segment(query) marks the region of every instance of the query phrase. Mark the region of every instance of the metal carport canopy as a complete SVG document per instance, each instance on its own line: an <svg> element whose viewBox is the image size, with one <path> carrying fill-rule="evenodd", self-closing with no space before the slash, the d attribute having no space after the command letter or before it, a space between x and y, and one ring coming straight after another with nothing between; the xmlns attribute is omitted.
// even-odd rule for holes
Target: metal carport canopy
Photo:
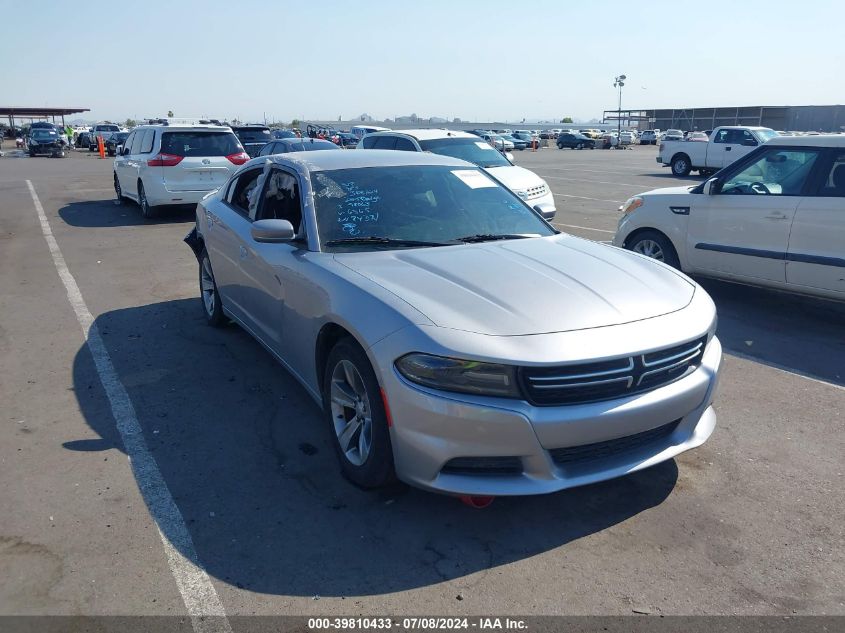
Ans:
<svg viewBox="0 0 845 633"><path fill-rule="evenodd" d="M14 126L14 117L32 119L52 116L55 121L55 116L61 116L64 125L64 116L67 115L91 111L87 108L66 108L36 107L8 107L0 106L0 116L8 116L11 126Z"/></svg>

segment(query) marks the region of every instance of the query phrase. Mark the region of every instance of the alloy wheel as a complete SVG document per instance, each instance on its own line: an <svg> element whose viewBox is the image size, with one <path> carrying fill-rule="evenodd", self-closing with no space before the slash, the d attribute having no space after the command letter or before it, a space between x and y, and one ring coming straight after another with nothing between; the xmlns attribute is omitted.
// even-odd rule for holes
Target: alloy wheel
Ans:
<svg viewBox="0 0 845 633"><path fill-rule="evenodd" d="M202 259L200 285L201 292L204 306L206 311L209 316L213 316L215 309L215 287L213 274L210 266L210 262L207 256Z"/></svg>
<svg viewBox="0 0 845 633"><path fill-rule="evenodd" d="M332 373L329 394L334 428L341 450L349 462L356 466L360 466L366 462L372 446L373 434L372 412L367 392L363 378L353 363L347 360L339 360Z"/></svg>
<svg viewBox="0 0 845 633"><path fill-rule="evenodd" d="M648 239L644 239L635 244L632 250L637 253L641 254L653 259L660 261L664 261L664 254L663 250L658 243L653 240Z"/></svg>

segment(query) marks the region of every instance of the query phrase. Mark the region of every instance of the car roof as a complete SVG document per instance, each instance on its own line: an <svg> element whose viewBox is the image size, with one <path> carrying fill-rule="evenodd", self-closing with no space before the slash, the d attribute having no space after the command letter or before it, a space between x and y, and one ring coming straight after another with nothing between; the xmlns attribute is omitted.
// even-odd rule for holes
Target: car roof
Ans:
<svg viewBox="0 0 845 633"><path fill-rule="evenodd" d="M845 147L845 135L839 134L819 134L821 135L798 136L776 136L769 140L765 145L784 146L828 147L837 148Z"/></svg>
<svg viewBox="0 0 845 633"><path fill-rule="evenodd" d="M478 136L467 132L455 130L444 129L413 129L395 130L375 132L366 136L379 136L400 134L410 136L420 141L440 139L453 137L460 138L478 138Z"/></svg>
<svg viewBox="0 0 845 633"><path fill-rule="evenodd" d="M459 159L432 153L389 150L330 151L303 152L271 155L253 159L244 167L261 165L268 160L279 165L292 164L310 172L373 167L383 167L424 165L470 168L477 169L476 165Z"/></svg>
<svg viewBox="0 0 845 633"><path fill-rule="evenodd" d="M216 132L223 131L231 131L230 126L207 124L209 125L201 124L194 125L188 124L179 125L157 124L143 124L135 127L133 130L144 129L158 129L170 131L212 131Z"/></svg>
<svg viewBox="0 0 845 633"><path fill-rule="evenodd" d="M334 143L326 139L313 138L305 136L307 137L287 137L273 140L272 142L289 145L297 143L301 143L305 144L310 143L324 145L326 144L335 146Z"/></svg>
<svg viewBox="0 0 845 633"><path fill-rule="evenodd" d="M735 126L718 126L719 129L723 129L754 130L768 130L772 128L761 126L739 126L733 125Z"/></svg>

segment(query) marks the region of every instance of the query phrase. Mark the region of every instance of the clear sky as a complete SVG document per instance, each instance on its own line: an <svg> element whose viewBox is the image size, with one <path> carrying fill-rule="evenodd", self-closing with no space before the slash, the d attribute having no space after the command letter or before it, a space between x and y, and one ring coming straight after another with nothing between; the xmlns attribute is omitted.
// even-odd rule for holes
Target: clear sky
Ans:
<svg viewBox="0 0 845 633"><path fill-rule="evenodd" d="M92 109L86 118L118 120L167 115L254 120L326 119L351 118L366 112L377 118L410 114L479 120L557 119L568 115L586 121L616 106L615 75L627 74L622 107L834 104L845 102L845 0L622 1L552 0L314 0L92 1L0 0L5 32L0 40L0 106L80 106Z"/></svg>

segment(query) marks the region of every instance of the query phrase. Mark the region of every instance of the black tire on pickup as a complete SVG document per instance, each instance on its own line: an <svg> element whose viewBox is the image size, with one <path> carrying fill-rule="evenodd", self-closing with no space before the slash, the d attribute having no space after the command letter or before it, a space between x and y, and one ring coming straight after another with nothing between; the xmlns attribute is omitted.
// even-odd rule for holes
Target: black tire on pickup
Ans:
<svg viewBox="0 0 845 633"><path fill-rule="evenodd" d="M681 153L674 156L671 161L671 169L674 176L688 176L692 169L690 158L685 154Z"/></svg>

